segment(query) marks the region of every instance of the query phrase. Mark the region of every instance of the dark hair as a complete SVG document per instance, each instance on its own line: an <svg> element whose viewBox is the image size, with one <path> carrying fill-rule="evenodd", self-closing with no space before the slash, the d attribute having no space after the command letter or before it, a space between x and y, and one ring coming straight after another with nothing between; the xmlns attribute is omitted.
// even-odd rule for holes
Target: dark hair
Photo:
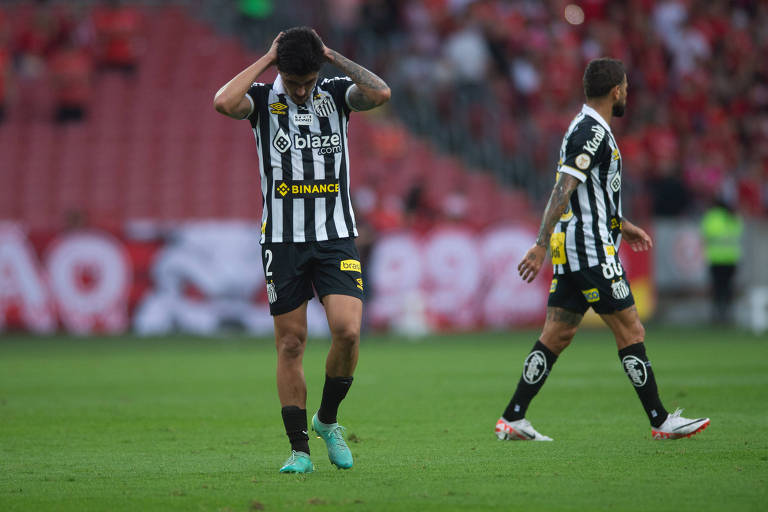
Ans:
<svg viewBox="0 0 768 512"><path fill-rule="evenodd" d="M288 28L279 40L277 46L277 69L284 73L300 76L319 71L325 61L322 42L316 34L307 26Z"/></svg>
<svg viewBox="0 0 768 512"><path fill-rule="evenodd" d="M623 62L617 59L605 58L599 58L589 62L584 72L583 81L584 90L586 98L597 98L605 96L610 92L612 88L622 83L625 77L625 68Z"/></svg>

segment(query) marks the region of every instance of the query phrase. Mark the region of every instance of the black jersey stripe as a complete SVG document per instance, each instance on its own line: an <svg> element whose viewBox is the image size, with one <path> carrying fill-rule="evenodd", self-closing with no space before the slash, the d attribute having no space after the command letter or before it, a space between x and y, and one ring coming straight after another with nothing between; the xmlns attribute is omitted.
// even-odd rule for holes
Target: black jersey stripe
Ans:
<svg viewBox="0 0 768 512"><path fill-rule="evenodd" d="M283 225L282 236L282 242L294 242L293 223L293 198L280 199L282 202ZM281 157L282 179L286 184L290 186L293 180L293 168L291 158L291 151L290 149L282 153ZM289 115L279 115L278 120L279 128L291 139L289 119ZM280 103L287 104L285 94L279 94L278 96Z"/></svg>
<svg viewBox="0 0 768 512"><path fill-rule="evenodd" d="M342 209L349 237L355 237L354 231L355 227L350 213L351 209L349 191L349 172L348 172L346 144L347 140L347 131L346 116L343 108L337 108L337 112L341 138L341 161L339 167L339 193L342 203Z"/></svg>
<svg viewBox="0 0 768 512"><path fill-rule="evenodd" d="M315 198L303 198L304 208L304 233L305 241L316 241L315 222ZM306 144L308 146L301 150L302 155L303 177L304 180L314 180L314 164L313 151L310 144ZM306 125L299 125L298 128L301 136L305 138L310 134L310 128ZM308 114L309 112L305 106L298 106L298 113L303 114Z"/></svg>
<svg viewBox="0 0 768 512"><path fill-rule="evenodd" d="M571 196L571 203L574 215L576 218L571 221L576 222L577 226L574 233L576 250L578 255L578 261L579 269L582 270L588 268L588 262L586 256L586 244L584 235L583 224L580 228L578 225L582 222L582 206L588 207L588 205L582 205L579 197L576 190ZM569 270L575 270L569 262Z"/></svg>
<svg viewBox="0 0 768 512"><path fill-rule="evenodd" d="M334 212L337 199L334 197L329 197L325 199L325 212L326 216L325 221L326 232L329 239L335 239L339 238L338 232L334 220ZM335 180L335 156L332 154L324 154L324 178L329 181ZM318 116L322 136L323 135L330 135L332 131L330 120L324 116Z"/></svg>
<svg viewBox="0 0 768 512"><path fill-rule="evenodd" d="M584 226L584 229L591 229L593 244L598 261L601 263L605 263L605 252L602 246L599 226L600 218L598 204L597 206L596 194L601 192L596 191L594 181L591 176L587 181L588 191L588 195L590 206L592 216L590 226ZM602 167L599 172L602 176ZM601 161L601 167L605 164Z"/></svg>
<svg viewBox="0 0 768 512"><path fill-rule="evenodd" d="M608 153L608 157L601 169L600 176L601 192L605 208L604 211L607 232L611 233L612 231L610 227L611 218L614 214L611 209L612 201L609 192L609 172L612 160L612 150L606 140L606 153ZM598 252L601 263L605 262L607 258L605 254L605 250ZM616 238L612 236L612 240L615 243ZM595 240L601 240L599 238Z"/></svg>
<svg viewBox="0 0 768 512"><path fill-rule="evenodd" d="M266 190L263 207L267 213L266 218L266 223L264 227L264 239L267 243L271 241L273 226L273 218L271 204L273 200L273 171L271 165L271 153L270 124L267 111L267 102L259 98L258 100L254 98L255 106L258 113L258 118L256 121L259 127L261 154L262 157L261 168L264 174L266 182Z"/></svg>

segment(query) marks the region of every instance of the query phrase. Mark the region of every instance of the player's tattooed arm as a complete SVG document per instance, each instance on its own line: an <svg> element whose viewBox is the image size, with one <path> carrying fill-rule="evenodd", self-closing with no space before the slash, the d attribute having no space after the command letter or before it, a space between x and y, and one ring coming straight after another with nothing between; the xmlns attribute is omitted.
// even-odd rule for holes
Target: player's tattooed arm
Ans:
<svg viewBox="0 0 768 512"><path fill-rule="evenodd" d="M571 195L580 182L574 177L569 174L561 173L554 187L545 210L540 227L538 236L535 244L546 249L549 239L556 224L567 208Z"/></svg>
<svg viewBox="0 0 768 512"><path fill-rule="evenodd" d="M571 195L580 182L570 174L560 173L545 210L536 242L528 251L518 266L518 272L524 281L532 282L539 272L545 259L548 241L554 227L564 212L569 202Z"/></svg>
<svg viewBox="0 0 768 512"><path fill-rule="evenodd" d="M214 97L214 107L219 113L235 119L243 119L253 111L253 103L246 98L246 94L257 77L276 62L277 56L277 44L284 32L280 32L273 41L267 53L237 75L217 91Z"/></svg>
<svg viewBox="0 0 768 512"><path fill-rule="evenodd" d="M390 89L386 82L375 74L362 66L345 57L337 52L326 47L325 54L328 61L335 65L351 79L355 83L351 87L347 96L350 107L355 110L360 111L369 110L386 102L390 99L391 93Z"/></svg>

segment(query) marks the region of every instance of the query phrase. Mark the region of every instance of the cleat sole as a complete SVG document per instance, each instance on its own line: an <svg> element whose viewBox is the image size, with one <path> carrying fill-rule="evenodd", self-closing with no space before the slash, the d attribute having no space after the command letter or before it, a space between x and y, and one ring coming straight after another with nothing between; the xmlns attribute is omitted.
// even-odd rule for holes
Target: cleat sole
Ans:
<svg viewBox="0 0 768 512"><path fill-rule="evenodd" d="M658 440L674 440L684 438L689 438L698 433L703 431L710 425L710 421L708 420L700 426L694 431L687 434L677 434L658 431L652 429L652 435L653 439Z"/></svg>

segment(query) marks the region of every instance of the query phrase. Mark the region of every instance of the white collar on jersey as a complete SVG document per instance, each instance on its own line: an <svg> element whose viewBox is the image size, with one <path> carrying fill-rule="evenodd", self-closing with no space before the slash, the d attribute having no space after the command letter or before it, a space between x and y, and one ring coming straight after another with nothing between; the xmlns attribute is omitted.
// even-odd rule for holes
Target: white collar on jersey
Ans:
<svg viewBox="0 0 768 512"><path fill-rule="evenodd" d="M581 112L586 115L588 115L596 120L612 135L611 129L609 125L599 113L594 109L588 105L584 104Z"/></svg>
<svg viewBox="0 0 768 512"><path fill-rule="evenodd" d="M273 83L272 87L274 91L278 94L286 94L285 88L282 79L281 75L278 73ZM291 101L290 96L286 98Z"/></svg>
<svg viewBox="0 0 768 512"><path fill-rule="evenodd" d="M285 90L282 79L280 74L278 73L274 81L273 85L273 89L276 93L280 94L284 94Z"/></svg>

